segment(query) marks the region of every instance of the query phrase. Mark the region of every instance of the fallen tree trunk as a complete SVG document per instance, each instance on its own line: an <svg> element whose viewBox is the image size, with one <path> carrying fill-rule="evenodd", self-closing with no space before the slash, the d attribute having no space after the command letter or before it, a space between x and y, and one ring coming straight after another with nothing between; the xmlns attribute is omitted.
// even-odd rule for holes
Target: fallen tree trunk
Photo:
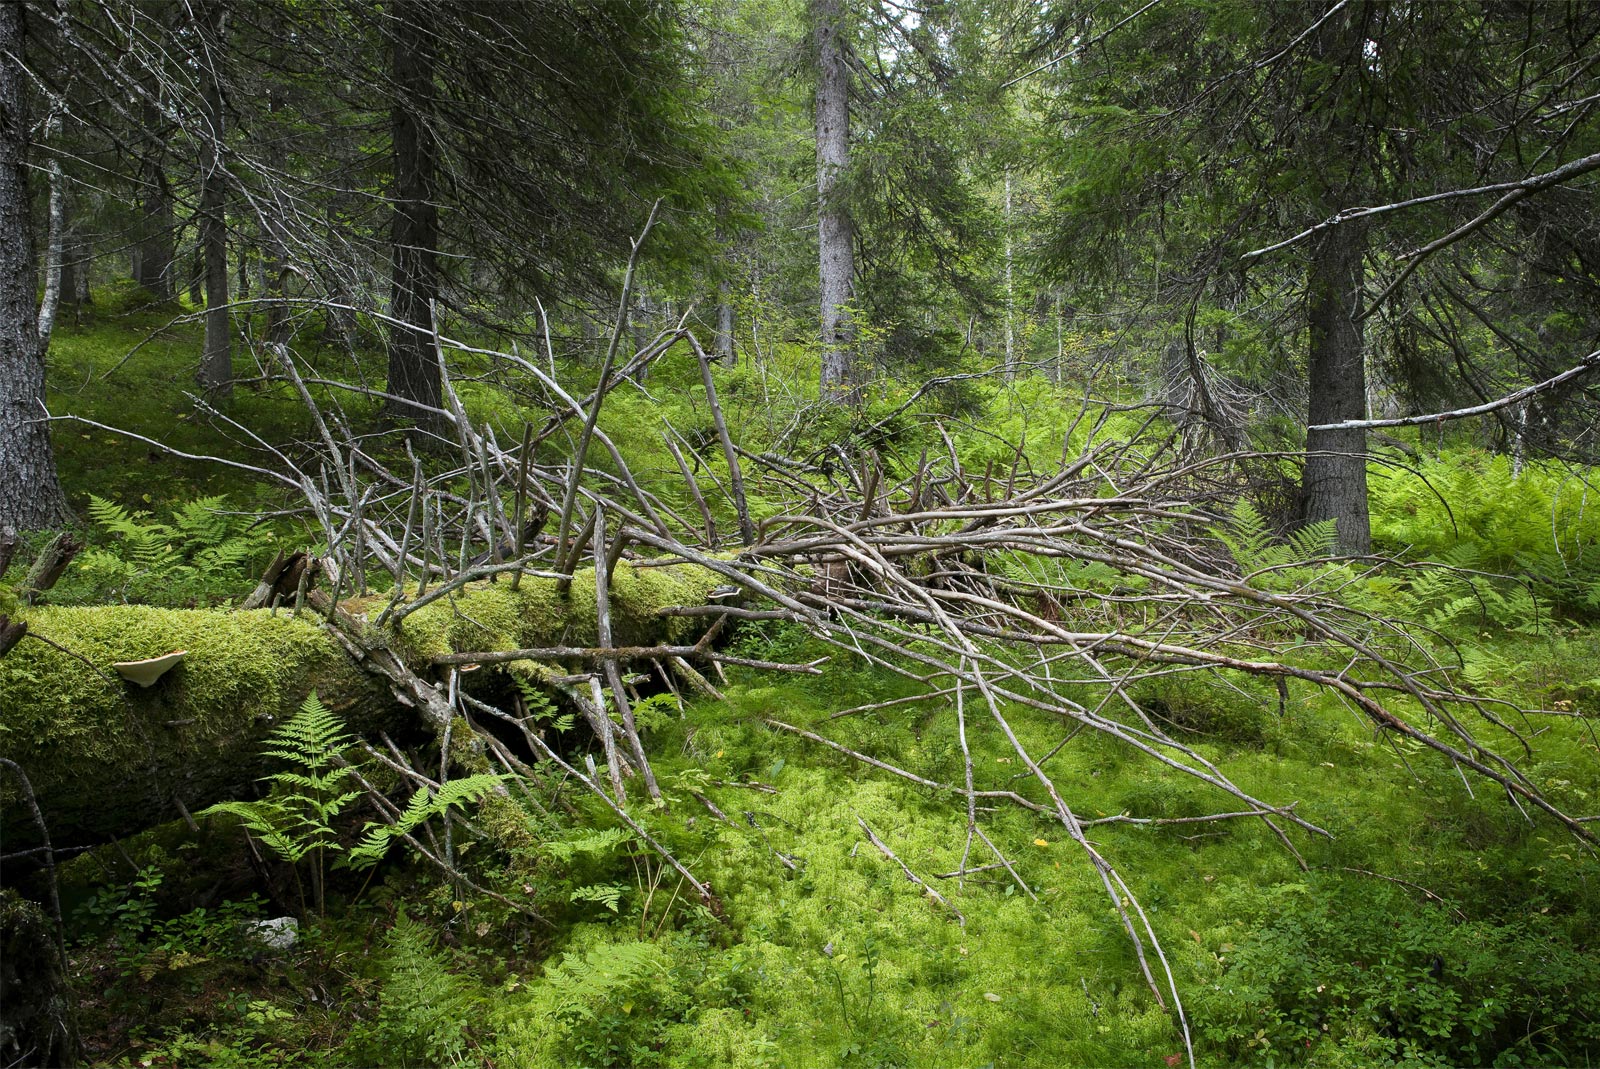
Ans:
<svg viewBox="0 0 1600 1069"><path fill-rule="evenodd" d="M578 571L564 593L556 580L525 577L517 591L506 582L470 586L406 616L397 628L379 631L365 624L385 603L379 598L343 602L331 623L320 613L159 609L141 606L24 609L27 636L0 661L0 753L26 770L57 849L100 842L175 818L227 798L248 796L267 770L259 756L265 736L315 691L358 735L416 724L442 730L435 659L462 651L596 644L594 571ZM720 578L698 566L641 567L623 563L611 579L611 624L619 645L694 642L709 621L661 614L663 608L702 603ZM0 842L8 855L29 850L41 841L13 777L0 778ZM148 688L125 682L110 666L187 649L185 660Z"/></svg>

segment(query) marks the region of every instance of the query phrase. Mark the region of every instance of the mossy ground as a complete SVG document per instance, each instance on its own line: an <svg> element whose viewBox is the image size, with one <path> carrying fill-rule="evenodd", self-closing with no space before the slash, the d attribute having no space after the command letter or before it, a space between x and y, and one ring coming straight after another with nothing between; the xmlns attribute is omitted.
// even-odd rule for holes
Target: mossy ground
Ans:
<svg viewBox="0 0 1600 1069"><path fill-rule="evenodd" d="M286 1015L271 1028L251 1025L219 998L210 1018L150 1030L138 1046L161 1064L195 1064L193 1050L251 1065L289 1059L294 1042L315 1042L317 1064L369 1064L376 1044L399 1042L398 1006L445 1001L465 1008L428 1033L469 1062L513 1066L1159 1066L1184 1049L1173 1016L1158 1009L1094 872L1058 824L1014 807L980 813L981 824L1039 898L1032 903L1003 871L938 880L960 866L966 817L957 799L887 775L760 723L775 715L943 781L960 778L959 744L942 704L826 722L836 708L901 693L899 679L846 669L821 680L734 679L728 698L658 722L648 741L671 808L634 812L714 889L727 907L726 927L685 901L677 876L627 838L596 844L590 828L616 825L590 798L546 784L580 808L576 821L523 817L550 846L512 862L515 883L556 926L544 927L450 890L404 862L359 896L349 885L310 945L251 980L221 966L214 981ZM1247 790L1287 803L1334 837L1294 836L1310 868L1305 872L1260 821L1159 828L1100 825L1091 836L1139 896L1172 964L1202 1065L1573 1064L1600 1048L1600 976L1592 917L1600 902L1597 862L1546 822L1529 826L1501 796L1470 796L1454 770L1422 753L1397 754L1332 700L1294 692L1281 720L1272 701L1256 740L1199 736L1194 744ZM1052 773L1079 814L1189 815L1228 808L1227 798L1186 778L1155 772L1110 741L1081 734L1051 761ZM1540 784L1580 799L1600 791L1594 742L1578 723L1550 718L1529 771ZM1032 791L999 731L974 720L970 736L980 786ZM964 928L868 843L859 817L967 917ZM1030 747L1058 742L1062 727L1015 711L1015 724ZM159 969L150 981L124 977L125 999L154 998L179 979ZM401 908L425 924L424 942L397 950L392 927ZM290 974L330 988L318 1001L273 985ZM336 1039L328 1019L379 1021ZM385 1064L430 1064L423 1044ZM616 909L574 890L612 886ZM733 823L717 820L690 792L707 796ZM970 864L994 860L979 842Z"/></svg>
<svg viewBox="0 0 1600 1069"><path fill-rule="evenodd" d="M372 880L334 872L327 916L306 918L302 944L282 954L240 941L236 920L262 907L245 896L253 868L242 840L207 820L198 841L180 824L124 844L93 891L98 854L70 870L74 973L93 1062L154 1065L1153 1066L1173 1064L1184 1047L1173 1016L1157 1007L1098 879L1059 825L1014 807L981 812L982 825L1039 899L1033 903L1002 870L942 881L961 861L966 822L960 803L764 725L767 716L806 726L941 782L960 780L962 762L949 708L935 703L826 722L837 709L905 694L903 680L835 658L820 680L734 673L725 703L652 710L647 743L671 805L660 812L635 801L633 813L718 893L728 924L686 900L677 878L572 783L551 772L481 820L523 825L491 846L457 829L456 855L478 880L542 913L539 923L450 883L400 850ZM1377 736L1339 703L1294 685L1280 716L1276 694L1227 689L1195 676L1139 696L1246 791L1285 803L1334 837L1294 836L1307 872L1260 822L1092 829L1095 845L1129 881L1163 941L1202 1065L1591 1064L1600 1059L1600 876L1594 856L1542 818L1530 824L1497 792L1468 789L1450 765ZM1393 551L1427 540L1428 553L1529 570L1562 564L1561 624L1506 595L1492 616L1478 592L1389 590L1392 605L1450 631L1477 686L1565 713L1590 711L1600 687L1600 638L1582 614L1589 577L1573 544L1539 548L1553 481L1529 482L1513 535L1494 525L1484 458L1449 456L1458 521L1452 529L1395 483L1375 482L1375 527ZM90 325L59 327L51 358L52 406L142 431L198 453L235 449L202 419L179 419L197 341L194 324L180 323L111 371L169 313L106 300ZM407 654L592 639L593 582L580 574L565 605L535 585L514 596L505 583L414 615ZM62 424L55 436L68 489L142 508L226 490L238 504L274 501L274 490ZM1080 815L1191 816L1233 807L1228 798L1085 732L1050 761L1053 776ZM226 647L244 664L180 695L204 716L268 705L321 638L290 629L266 642L227 629L180 635L154 617L151 633L90 635L88 653ZM124 713L82 665L24 646L0 663L0 673L48 673L50 700L24 710L0 697L5 731L102 731ZM1591 813L1600 794L1600 754L1585 722L1564 715L1529 717L1523 771L1565 806ZM987 399L996 435L1027 438L1038 464L1058 458L1074 410L1040 383L1025 382ZM646 479L674 470L658 443L651 399L619 391L605 421ZM284 389L240 389L231 412L277 443L305 434L305 418ZM761 370L728 373L724 398L737 433L757 438L775 418ZM705 423L692 363L671 359L652 372L651 386L681 429ZM980 785L1034 792L998 733L975 718L971 738ZM640 583L640 601L693 600L706 576L624 567L618 590ZM962 928L864 839L858 816L966 915ZM770 627L742 638L760 656L797 661L811 652L795 632ZM473 385L466 402L515 433L529 412ZM1018 710L1013 722L1031 749L1049 749L1066 728ZM987 433L957 440L973 470L1011 459ZM1484 725L1483 739L1512 754L1517 743ZM663 496L687 505L675 477L661 476ZM733 821L719 821L690 792L702 793Z"/></svg>

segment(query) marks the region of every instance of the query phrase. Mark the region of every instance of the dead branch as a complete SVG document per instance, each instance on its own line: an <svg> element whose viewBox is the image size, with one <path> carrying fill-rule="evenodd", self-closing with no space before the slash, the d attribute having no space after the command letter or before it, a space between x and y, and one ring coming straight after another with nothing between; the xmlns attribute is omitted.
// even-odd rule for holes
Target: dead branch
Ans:
<svg viewBox="0 0 1600 1069"><path fill-rule="evenodd" d="M965 928L966 917L941 894L916 875L882 840L866 823L858 814L857 822L872 844L886 857L897 864L905 876L907 880L921 888L927 896L935 900L957 919L959 925Z"/></svg>

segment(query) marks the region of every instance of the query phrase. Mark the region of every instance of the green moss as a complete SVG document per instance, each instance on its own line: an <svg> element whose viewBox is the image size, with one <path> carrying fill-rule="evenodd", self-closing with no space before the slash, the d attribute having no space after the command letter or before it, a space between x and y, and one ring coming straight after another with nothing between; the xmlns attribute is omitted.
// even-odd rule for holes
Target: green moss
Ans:
<svg viewBox="0 0 1600 1069"><path fill-rule="evenodd" d="M251 781L261 740L277 718L290 715L311 688L338 699L341 712L357 731L389 704L313 623L280 615L112 606L96 608L36 608L25 611L30 631L72 652L27 639L0 661L0 752L25 768L59 842L133 830L173 811L173 797L188 805L205 804L223 786ZM154 657L179 649L188 650L187 658L149 689L121 681L110 664ZM0 780L0 802L6 810L5 836L34 834L15 802L20 796L14 779Z"/></svg>
<svg viewBox="0 0 1600 1069"><path fill-rule="evenodd" d="M594 570L578 570L567 592L561 592L555 580L525 577L517 591L508 581L474 584L455 597L442 599L405 617L396 649L414 666L446 653L566 645L587 647L597 644ZM667 606L704 604L707 594L722 581L716 573L692 564L642 568L623 561L612 578L611 603L613 642L620 646L692 642L706 624L702 619L661 617L658 610Z"/></svg>

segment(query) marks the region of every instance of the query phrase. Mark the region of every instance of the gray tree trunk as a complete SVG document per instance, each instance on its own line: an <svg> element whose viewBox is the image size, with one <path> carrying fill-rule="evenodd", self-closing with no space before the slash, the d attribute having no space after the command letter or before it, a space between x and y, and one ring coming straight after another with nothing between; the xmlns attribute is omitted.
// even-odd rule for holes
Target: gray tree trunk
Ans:
<svg viewBox="0 0 1600 1069"><path fill-rule="evenodd" d="M231 330L226 215L225 106L223 96L221 68L228 9L219 1L200 6L196 11L203 56L203 115L199 236L203 253L206 312L204 348L197 378L213 398L226 399L232 392Z"/></svg>
<svg viewBox="0 0 1600 1069"><path fill-rule="evenodd" d="M65 180L59 160L51 159L47 166L49 192L48 227L44 290L38 314L37 333L41 352L47 352L62 294L66 217L66 197Z"/></svg>
<svg viewBox="0 0 1600 1069"><path fill-rule="evenodd" d="M25 87L20 61L24 48L23 6L0 3L0 53L8 58L0 64L0 527L28 530L50 527L66 516L66 503L58 482L47 423L42 422L45 379L44 351L38 339L35 300L35 269L26 162L29 133Z"/></svg>
<svg viewBox="0 0 1600 1069"><path fill-rule="evenodd" d="M1012 207L1012 180L1009 172L1004 179L1004 216L1005 238L1004 242L1005 294L1005 372L1008 377L1014 377L1017 372L1014 317L1015 309L1013 274Z"/></svg>
<svg viewBox="0 0 1600 1069"><path fill-rule="evenodd" d="M718 323L716 337L716 354L719 362L731 368L735 363L734 329L735 319L733 306L729 299L729 286L726 280L718 283L718 302L717 309Z"/></svg>
<svg viewBox="0 0 1600 1069"><path fill-rule="evenodd" d="M848 162L850 148L848 46L843 36L844 28L841 0L810 0L818 62L815 119L818 195L821 328L821 389L824 399L847 402L855 397L852 349L855 334L847 309L853 297L853 253L854 225L840 190L840 177Z"/></svg>
<svg viewBox="0 0 1600 1069"><path fill-rule="evenodd" d="M1312 247L1308 281L1309 364L1308 375L1309 422L1311 426L1363 419L1366 401L1362 327L1359 316L1362 290L1365 235L1358 225L1346 224L1327 231ZM1366 431L1356 430L1308 431L1301 489L1301 518L1306 524L1331 519L1337 523L1337 546L1342 554L1366 554L1371 545L1366 476Z"/></svg>
<svg viewBox="0 0 1600 1069"><path fill-rule="evenodd" d="M197 235L196 245L189 251L190 266L187 287L190 304L196 307L202 307L205 302L204 286L205 272L204 245Z"/></svg>
<svg viewBox="0 0 1600 1069"><path fill-rule="evenodd" d="M430 17L428 4L408 2L394 4L395 32L391 71L397 92L391 113L394 213L391 225L391 315L405 325L391 326L388 350L388 393L438 409L442 403L442 383L432 344L432 305L440 293L436 251L440 239L435 193L438 148L422 113L434 93L434 59L428 23ZM429 426L437 419L413 405L390 402L390 417Z"/></svg>
<svg viewBox="0 0 1600 1069"><path fill-rule="evenodd" d="M73 307L75 320L81 305L91 304L90 277L93 254L92 244L77 229L73 221L73 206L70 197L66 206L66 217L61 282L61 302Z"/></svg>
<svg viewBox="0 0 1600 1069"><path fill-rule="evenodd" d="M172 199L165 175L159 164L152 160L145 163L141 169L142 200L139 239L133 250L133 276L135 283L157 300L163 302L171 301L175 295L174 280L176 258Z"/></svg>
<svg viewBox="0 0 1600 1069"><path fill-rule="evenodd" d="M286 283L289 275L287 252L281 231L282 223L275 217L265 220L263 286L267 299L263 334L268 344L278 347L288 342L291 333L290 310L284 300ZM268 166L274 171L284 173L288 165L284 137L276 136L271 138L266 148ZM284 93L275 85L268 89L268 113L274 129L285 108ZM281 35L286 31L286 20L274 15L273 30ZM281 63L285 60L281 50L275 49L272 54L272 61Z"/></svg>
<svg viewBox="0 0 1600 1069"><path fill-rule="evenodd" d="M162 134L164 124L155 102L146 100L140 109L145 131L150 137L139 170L140 207L141 215L133 257L133 281L158 301L165 302L173 300L176 294L176 250L173 199L163 166L164 144L157 140ZM146 86L151 93L160 91L154 86Z"/></svg>

